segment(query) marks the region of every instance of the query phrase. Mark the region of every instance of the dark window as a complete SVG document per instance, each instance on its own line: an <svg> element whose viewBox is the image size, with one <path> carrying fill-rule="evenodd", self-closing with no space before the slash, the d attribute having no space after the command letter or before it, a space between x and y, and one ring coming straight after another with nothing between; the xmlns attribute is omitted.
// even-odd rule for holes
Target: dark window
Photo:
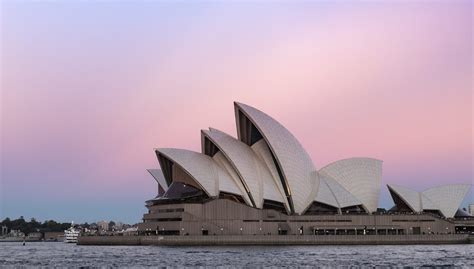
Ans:
<svg viewBox="0 0 474 269"><path fill-rule="evenodd" d="M202 190L196 188L190 185L179 182L173 182L170 186L168 190L163 196L163 198L170 199L182 199L192 197L201 196L204 194Z"/></svg>
<svg viewBox="0 0 474 269"><path fill-rule="evenodd" d="M241 110L240 109L238 113L239 115L239 120L240 136L240 140L250 146L257 142L258 141L264 137L261 134L251 121L247 118Z"/></svg>
<svg viewBox="0 0 474 269"><path fill-rule="evenodd" d="M413 234L417 235L421 234L421 228L419 227L412 227L413 233Z"/></svg>
<svg viewBox="0 0 474 269"><path fill-rule="evenodd" d="M257 142L261 139L263 138L263 137L256 127L252 124L251 127L251 135L250 140L252 145Z"/></svg>
<svg viewBox="0 0 474 269"><path fill-rule="evenodd" d="M160 230L162 231L158 231L158 235L180 235L180 231L178 230Z"/></svg>
<svg viewBox="0 0 474 269"><path fill-rule="evenodd" d="M306 210L305 215L333 215L338 213L338 209L337 208L323 203L317 202L313 202L310 207Z"/></svg>
<svg viewBox="0 0 474 269"><path fill-rule="evenodd" d="M211 141L206 137L204 139L204 150L205 154L211 157L213 157L219 150L217 146Z"/></svg>
<svg viewBox="0 0 474 269"><path fill-rule="evenodd" d="M160 222L165 222L178 221L182 221L182 218L157 218L159 219L155 219L155 221Z"/></svg>
<svg viewBox="0 0 474 269"><path fill-rule="evenodd" d="M366 230L366 235L375 235L376 234L376 230L374 229L369 228L367 229Z"/></svg>
<svg viewBox="0 0 474 269"><path fill-rule="evenodd" d="M349 235L355 235L356 234L356 230L354 229L347 229L346 234Z"/></svg>
<svg viewBox="0 0 474 269"><path fill-rule="evenodd" d="M396 210L399 212L413 212L411 208L407 205L401 197L389 187L389 191L393 199L396 206Z"/></svg>
<svg viewBox="0 0 474 269"><path fill-rule="evenodd" d="M347 207L341 209L342 214L367 214L367 213L363 207L358 205L357 206L353 206Z"/></svg>
<svg viewBox="0 0 474 269"><path fill-rule="evenodd" d="M176 204L183 203L205 203L211 199L201 190L189 185L179 182L173 182L167 192L161 197L150 201L154 205ZM169 211L161 211L164 209L159 209L161 210L157 212L171 212ZM183 212L184 210L183 208L182 211L175 211L178 212Z"/></svg>
<svg viewBox="0 0 474 269"><path fill-rule="evenodd" d="M172 177L172 167L174 164L173 162L161 154L159 154L156 150L156 154L159 162L162 169L163 174L168 185L172 184L171 183Z"/></svg>
<svg viewBox="0 0 474 269"><path fill-rule="evenodd" d="M219 197L219 199L226 199L239 203L245 204L245 202L243 198L239 195L229 193L225 192L220 192Z"/></svg>
<svg viewBox="0 0 474 269"><path fill-rule="evenodd" d="M325 231L325 235L335 235L335 229L326 229Z"/></svg>
<svg viewBox="0 0 474 269"><path fill-rule="evenodd" d="M155 211L158 213L163 213L178 212L184 212L184 208L178 208L174 209L159 209Z"/></svg>
<svg viewBox="0 0 474 269"><path fill-rule="evenodd" d="M443 215L442 214L439 210L423 210L424 213L428 213L439 217Z"/></svg>
<svg viewBox="0 0 474 269"><path fill-rule="evenodd" d="M270 209L278 211L284 213L286 213L286 209L283 203L271 200L266 200L265 198L263 205L263 209Z"/></svg>

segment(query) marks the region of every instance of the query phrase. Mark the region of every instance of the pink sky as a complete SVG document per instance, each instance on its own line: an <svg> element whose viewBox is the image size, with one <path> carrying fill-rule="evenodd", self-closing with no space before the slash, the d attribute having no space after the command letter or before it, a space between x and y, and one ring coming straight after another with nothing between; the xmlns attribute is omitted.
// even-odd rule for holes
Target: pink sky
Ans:
<svg viewBox="0 0 474 269"><path fill-rule="evenodd" d="M472 3L468 1L351 3L339 2L332 4L328 2L300 3L170 3L57 2L2 3L1 157L0 218L19 216L81 221L108 219L138 222L145 209L142 203L156 193L155 181L144 170L158 166L152 149L158 147L175 147L200 151L200 130L211 126L236 136L233 101L238 101L257 107L282 123L297 137L310 154L317 168L339 159L356 156L374 157L384 161L383 184L400 184L420 190L441 184L473 182L472 37ZM380 206L391 207L391 200L383 186ZM465 203L473 203L472 191Z"/></svg>

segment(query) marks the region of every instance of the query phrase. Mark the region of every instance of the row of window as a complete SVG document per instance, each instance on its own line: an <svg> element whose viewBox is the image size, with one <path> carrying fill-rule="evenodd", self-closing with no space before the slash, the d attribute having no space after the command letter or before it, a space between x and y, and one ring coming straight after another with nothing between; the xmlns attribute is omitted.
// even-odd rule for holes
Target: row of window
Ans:
<svg viewBox="0 0 474 269"><path fill-rule="evenodd" d="M159 209L155 211L158 213L163 213L178 212L184 212L184 208L178 208L174 209Z"/></svg>
<svg viewBox="0 0 474 269"><path fill-rule="evenodd" d="M159 219L154 219L154 221L161 222L167 222L178 221L182 221L182 218L157 218Z"/></svg>
<svg viewBox="0 0 474 269"><path fill-rule="evenodd" d="M319 220L289 220L289 222L351 222L353 221L349 219L331 220L321 220L317 219ZM263 220L263 222L287 222L287 220ZM243 220L243 222L261 222L258 220Z"/></svg>
<svg viewBox="0 0 474 269"><path fill-rule="evenodd" d="M338 220L289 220L289 222L352 222L352 220L346 219L342 219Z"/></svg>
<svg viewBox="0 0 474 269"><path fill-rule="evenodd" d="M424 219L418 220L402 219L394 219L393 222L433 222L436 220L432 219Z"/></svg>
<svg viewBox="0 0 474 269"><path fill-rule="evenodd" d="M405 230L401 229L349 229L344 230L340 229L317 229L308 234L317 235L405 235ZM150 231L145 233L149 235L155 234L162 235L189 235L189 233L184 233L184 231L174 230L162 230L158 229L154 232ZM288 235L288 230L279 229L277 235ZM202 229L201 232L202 235L209 235L209 231L206 229ZM304 235L303 229L298 229L300 235ZM268 233L265 235L272 235L272 233ZM219 235L214 233L213 235Z"/></svg>

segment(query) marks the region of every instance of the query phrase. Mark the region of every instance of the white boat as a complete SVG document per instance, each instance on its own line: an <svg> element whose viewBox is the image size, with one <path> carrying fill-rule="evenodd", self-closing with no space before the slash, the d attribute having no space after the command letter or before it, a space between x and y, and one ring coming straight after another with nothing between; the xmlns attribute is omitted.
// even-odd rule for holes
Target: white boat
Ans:
<svg viewBox="0 0 474 269"><path fill-rule="evenodd" d="M73 223L70 228L64 231L64 242L67 243L76 243L78 242L78 238L80 234L80 230L75 228L74 227Z"/></svg>

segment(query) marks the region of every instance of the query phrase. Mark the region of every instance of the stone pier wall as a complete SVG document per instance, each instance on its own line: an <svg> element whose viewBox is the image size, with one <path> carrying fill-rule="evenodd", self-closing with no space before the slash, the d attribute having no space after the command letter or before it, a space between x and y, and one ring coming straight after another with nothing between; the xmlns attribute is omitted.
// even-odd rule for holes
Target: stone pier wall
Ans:
<svg viewBox="0 0 474 269"><path fill-rule="evenodd" d="M211 236L87 236L79 238L79 245L183 245L181 246L190 245L395 245L418 244L462 244L473 243L467 234L444 234L442 235L328 235L324 236L306 235L299 236L289 235L255 235L245 236L233 235Z"/></svg>

